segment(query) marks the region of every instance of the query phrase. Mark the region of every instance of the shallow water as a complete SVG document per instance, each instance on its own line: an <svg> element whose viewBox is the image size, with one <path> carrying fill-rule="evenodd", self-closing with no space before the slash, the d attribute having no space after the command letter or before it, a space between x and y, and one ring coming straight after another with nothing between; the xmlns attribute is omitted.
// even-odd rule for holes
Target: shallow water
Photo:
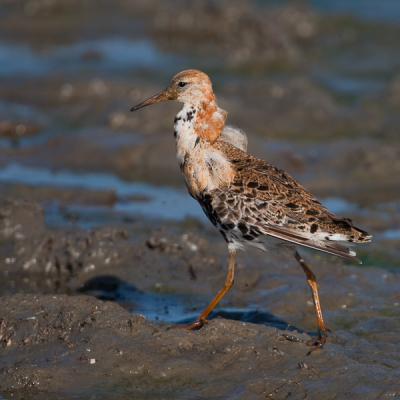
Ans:
<svg viewBox="0 0 400 400"><path fill-rule="evenodd" d="M10 164L0 170L0 182L9 183L21 183L35 186L69 188L75 188L105 190L114 190L117 196L117 202L113 205L112 209L117 215L122 213L133 216L141 215L151 219L182 220L188 216L197 218L206 222L206 217L197 202L187 195L187 190L180 190L165 186L159 186L138 182L127 182L112 174L104 173L75 173L71 171L53 171L43 168L24 167L18 164ZM89 216L107 208L71 205L70 210L81 214L86 211ZM54 207L50 207L53 211L47 221L50 226L62 223L60 216L55 215ZM105 222L100 218L96 220L92 220L91 224L85 223L85 227L96 226ZM133 196L140 200L133 201L128 198ZM87 221L86 217L82 215L82 219Z"/></svg>
<svg viewBox="0 0 400 400"><path fill-rule="evenodd" d="M371 21L383 21L391 23L397 23L400 19L400 4L395 0L387 0L383 1L377 0L370 0L366 1L362 0L350 0L352 1L341 0L333 2L328 0L311 0L312 6L317 10L330 15L338 13L346 13L353 15L354 17Z"/></svg>
<svg viewBox="0 0 400 400"><path fill-rule="evenodd" d="M150 73L152 69L171 67L176 64L176 58L159 50L150 39L136 40L130 40L124 37L109 37L88 41L82 41L69 45L63 45L39 51L26 44L0 42L0 77L7 77L11 78L22 75L25 77L46 76L62 71L62 74L69 75L82 70L93 74L111 76L132 69L146 68Z"/></svg>
<svg viewBox="0 0 400 400"><path fill-rule="evenodd" d="M72 204L67 207L61 205L56 202L44 202L47 226L60 226L71 223L65 217L66 211L78 215L76 225L87 229L100 225L117 223L121 221L121 216L144 217L150 220L169 221L181 221L188 217L197 219L203 223L207 223L207 219L198 203L190 197L185 189L178 189L166 186L157 186L140 182L127 182L110 173L81 173L65 170L52 171L46 168L26 167L15 163L11 163L0 169L0 183L24 184L29 186L54 187L66 189L99 190L112 190L116 195L117 201L111 206L100 206ZM325 207L339 216L347 213L358 214L369 212L356 204L337 197L329 197L321 200ZM399 237L399 229L389 229L378 233L378 238L395 239ZM380 214L382 218L389 218L384 211ZM130 200L133 196L134 200Z"/></svg>

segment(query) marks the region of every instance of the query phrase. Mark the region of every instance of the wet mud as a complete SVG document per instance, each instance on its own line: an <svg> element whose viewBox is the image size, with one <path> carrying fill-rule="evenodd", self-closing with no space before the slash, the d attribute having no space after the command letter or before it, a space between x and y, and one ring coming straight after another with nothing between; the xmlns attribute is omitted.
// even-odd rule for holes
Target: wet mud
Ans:
<svg viewBox="0 0 400 400"><path fill-rule="evenodd" d="M400 280L399 274L366 266L361 268L337 262L332 258L312 253L306 255L317 274L326 323L332 331L324 348L308 355L310 348L304 343L315 335L316 322L310 294L303 273L294 260L280 255L248 254L239 257L235 284L211 315L211 321L198 331L168 330L171 325L190 323L222 285L227 269L226 244L185 233L174 233L168 228L148 232L140 238L129 228L105 227L87 231L75 228L69 231L45 228L42 209L37 203L6 200L1 206L2 225L1 230L2 252L0 271L2 278L0 337L1 353L0 382L3 398L53 398L66 398L89 395L104 398L249 398L343 398L364 398L368 387L368 398L387 398L399 395L399 327L400 305L398 291Z"/></svg>
<svg viewBox="0 0 400 400"><path fill-rule="evenodd" d="M166 330L166 326L149 322L141 315L131 314L115 303L100 301L87 296L35 295L16 295L0 299L2 308L7 310L1 322L3 359L8 365L2 368L2 387L6 389L29 389L30 398L39 398L45 394L49 399L48 391L82 395L89 391L95 395L108 393L115 398L243 398L268 398L283 399L289 397L297 399L322 397L327 399L345 397L361 399L367 386L369 398L389 398L398 395L398 360L392 358L393 343L378 344L372 353L366 350L365 339L354 340L351 335L339 332L327 349L306 358L307 347L302 341L308 336L258 324L216 318L200 331ZM388 353L382 362L377 362L375 358ZM65 398L62 394L56 398Z"/></svg>
<svg viewBox="0 0 400 400"><path fill-rule="evenodd" d="M0 3L0 127L0 399L136 398L151 399L307 399L383 399L400 397L400 274L400 147L399 8L391 1L385 14L380 7L349 7L353 2L270 3L226 1L162 2L156 0L114 1L26 0ZM355 248L363 266L299 248L317 277L325 322L331 330L325 347L311 354L306 342L316 335L316 319L305 275L294 259L282 254L247 252L238 255L234 285L211 314L210 322L196 332L168 328L192 322L223 285L227 272L228 254L226 244L187 193L176 161L172 125L180 105L168 102L130 114L129 108L163 89L178 71L189 68L202 69L211 76L220 107L229 111L228 122L244 129L249 139L249 152L282 168L296 178L336 214L352 218L359 227L373 234L373 243Z"/></svg>

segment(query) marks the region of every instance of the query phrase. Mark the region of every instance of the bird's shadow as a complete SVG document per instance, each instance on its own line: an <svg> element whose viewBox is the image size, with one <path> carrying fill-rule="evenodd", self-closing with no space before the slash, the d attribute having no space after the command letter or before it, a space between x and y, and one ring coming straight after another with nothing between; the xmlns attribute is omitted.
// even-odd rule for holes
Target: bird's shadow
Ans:
<svg viewBox="0 0 400 400"><path fill-rule="evenodd" d="M270 313L256 310L217 310L212 311L207 318L209 320L214 319L220 317L228 320L232 320L257 324L262 324L270 327L274 327L280 330L292 331L296 331L300 333L308 333L300 329L295 326L289 324L285 321L277 317ZM188 317L175 322L179 325L187 325L193 322L193 318Z"/></svg>
<svg viewBox="0 0 400 400"><path fill-rule="evenodd" d="M80 293L84 293L95 297L101 300L114 301L121 303L122 306L132 312L141 313L150 319L162 320L166 315L161 314L163 309L171 302L178 303L177 296L172 295L173 299L168 299L171 295L147 293L138 290L135 286L124 281L112 275L102 275L90 279L84 283L83 287L77 290ZM215 309L209 314L208 319L221 318L232 320L257 324L261 324L284 331L296 331L300 333L309 333L292 325L268 312L256 310L242 309ZM173 321L169 320L169 323L179 325L188 325L194 321L197 315L185 312L185 304L180 304L174 313ZM186 315L183 319L178 319L180 315ZM151 311L155 309L159 311L155 313ZM126 306L131 303L132 307ZM170 312L169 317L173 317Z"/></svg>

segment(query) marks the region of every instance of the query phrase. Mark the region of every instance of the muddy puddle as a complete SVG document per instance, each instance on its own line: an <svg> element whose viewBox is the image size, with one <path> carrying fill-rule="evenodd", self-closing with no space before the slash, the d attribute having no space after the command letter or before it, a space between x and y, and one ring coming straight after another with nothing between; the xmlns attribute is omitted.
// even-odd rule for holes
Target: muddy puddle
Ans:
<svg viewBox="0 0 400 400"><path fill-rule="evenodd" d="M373 1L361 6L359 1L261 2L215 2L103 1L25 1L0 3L0 257L0 399L131 399L306 399L383 399L400 397L400 269L400 94L399 7L395 1ZM129 114L129 108L165 87L175 73L188 68L202 69L210 75L220 106L229 111L228 123L242 127L249 137L249 152L286 169L335 213L355 219L357 225L373 234L373 243L357 247L362 267L312 251L299 249L317 275L324 318L331 332L324 348L310 355L306 341L315 335L316 323L310 293L302 270L287 255L251 252L239 254L234 286L215 308L208 325L197 331L172 330L168 326L192 322L222 286L227 272L227 246L186 190L176 161L172 124L180 106L169 102Z"/></svg>

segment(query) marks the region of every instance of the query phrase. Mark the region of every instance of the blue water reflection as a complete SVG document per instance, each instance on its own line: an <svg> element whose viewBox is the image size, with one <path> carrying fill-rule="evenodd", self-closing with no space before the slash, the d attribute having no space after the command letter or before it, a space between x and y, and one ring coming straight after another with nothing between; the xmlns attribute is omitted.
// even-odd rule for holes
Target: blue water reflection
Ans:
<svg viewBox="0 0 400 400"><path fill-rule="evenodd" d="M37 51L27 44L0 42L0 76L14 76L23 74L25 76L44 76L50 74L62 72L72 72L78 70L95 68L104 71L117 71L123 69L138 68L157 69L172 65L181 59L169 54L161 52L150 39L132 40L122 37L108 37L94 40L87 40L72 44L59 46Z"/></svg>
<svg viewBox="0 0 400 400"><path fill-rule="evenodd" d="M396 22L400 21L400 2L397 0L343 0L311 0L310 2L313 7L319 11L324 12L329 14L346 13L362 19L375 21Z"/></svg>

